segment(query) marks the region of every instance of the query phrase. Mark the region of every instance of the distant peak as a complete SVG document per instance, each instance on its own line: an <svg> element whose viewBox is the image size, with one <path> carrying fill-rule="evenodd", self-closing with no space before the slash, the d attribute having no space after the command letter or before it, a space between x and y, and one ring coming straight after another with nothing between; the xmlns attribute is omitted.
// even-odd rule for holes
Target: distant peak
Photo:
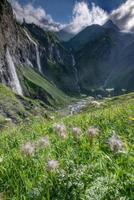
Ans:
<svg viewBox="0 0 134 200"><path fill-rule="evenodd" d="M103 26L105 28L111 28L117 30L119 30L118 26L115 25L112 20L108 20Z"/></svg>

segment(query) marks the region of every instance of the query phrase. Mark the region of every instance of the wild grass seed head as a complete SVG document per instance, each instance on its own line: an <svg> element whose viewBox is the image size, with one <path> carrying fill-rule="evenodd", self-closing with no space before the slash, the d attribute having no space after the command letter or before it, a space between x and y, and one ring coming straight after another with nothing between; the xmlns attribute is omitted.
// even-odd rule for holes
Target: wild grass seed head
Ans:
<svg viewBox="0 0 134 200"><path fill-rule="evenodd" d="M67 137L67 132L66 128L64 124L54 124L53 129L54 127L54 130L57 134L58 136L64 139L68 138Z"/></svg>
<svg viewBox="0 0 134 200"><path fill-rule="evenodd" d="M29 142L22 144L21 149L22 153L27 156L32 156L35 152L35 148L36 150L35 145L36 144Z"/></svg>
<svg viewBox="0 0 134 200"><path fill-rule="evenodd" d="M45 148L50 146L50 141L48 136L46 136L41 138L36 142L36 146L40 148Z"/></svg>
<svg viewBox="0 0 134 200"><path fill-rule="evenodd" d="M81 129L77 127L73 127L75 128L72 128L72 133L74 137L75 138L79 138L81 133Z"/></svg>
<svg viewBox="0 0 134 200"><path fill-rule="evenodd" d="M49 160L47 164L48 170L53 171L57 170L59 167L59 162L56 160Z"/></svg>
<svg viewBox="0 0 134 200"><path fill-rule="evenodd" d="M119 136L114 133L113 134L108 140L108 142L107 142L111 150L112 151L116 153L122 152L124 149L124 144L120 138L119 137Z"/></svg>

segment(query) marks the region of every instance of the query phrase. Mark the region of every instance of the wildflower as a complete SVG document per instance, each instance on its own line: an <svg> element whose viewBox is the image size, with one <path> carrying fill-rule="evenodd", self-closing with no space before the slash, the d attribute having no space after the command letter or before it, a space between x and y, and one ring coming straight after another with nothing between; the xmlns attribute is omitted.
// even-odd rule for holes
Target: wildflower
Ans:
<svg viewBox="0 0 134 200"><path fill-rule="evenodd" d="M134 121L134 117L132 117L128 118L132 121Z"/></svg>
<svg viewBox="0 0 134 200"><path fill-rule="evenodd" d="M56 160L49 160L48 163L48 168L50 171L53 170L57 170L59 167L59 162Z"/></svg>
<svg viewBox="0 0 134 200"><path fill-rule="evenodd" d="M120 138L114 133L112 136L112 137L109 138L107 144L108 142L108 144L110 148L113 152L121 152L123 150L124 146L124 145Z"/></svg>
<svg viewBox="0 0 134 200"><path fill-rule="evenodd" d="M88 134L89 138L94 138L98 136L99 134L99 130L97 128L91 127L88 129Z"/></svg>
<svg viewBox="0 0 134 200"><path fill-rule="evenodd" d="M55 124L53 127L55 132L59 135L58 136L64 139L67 138L67 132L66 127L62 124Z"/></svg>
<svg viewBox="0 0 134 200"><path fill-rule="evenodd" d="M21 148L23 154L28 155L26 156L30 156L34 154L35 150L35 145L32 143L30 142L26 142L28 143L23 144Z"/></svg>
<svg viewBox="0 0 134 200"><path fill-rule="evenodd" d="M96 138L99 134L99 130L96 128L92 127L88 129L88 137L91 145L93 142L94 138Z"/></svg>
<svg viewBox="0 0 134 200"><path fill-rule="evenodd" d="M77 138L80 136L81 130L80 128L76 127L75 126L72 130L73 135L76 139Z"/></svg>
<svg viewBox="0 0 134 200"><path fill-rule="evenodd" d="M48 136L44 137L43 137L39 139L39 142L38 140L36 145L39 147L44 148L42 147L47 147L51 144L50 143Z"/></svg>

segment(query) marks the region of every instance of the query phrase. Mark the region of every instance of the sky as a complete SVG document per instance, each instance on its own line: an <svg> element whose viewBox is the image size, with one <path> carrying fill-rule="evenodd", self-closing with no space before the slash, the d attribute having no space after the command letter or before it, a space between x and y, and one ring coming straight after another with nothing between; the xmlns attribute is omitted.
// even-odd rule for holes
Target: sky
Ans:
<svg viewBox="0 0 134 200"><path fill-rule="evenodd" d="M30 3L34 6L36 7L40 6L45 9L46 12L51 15L54 20L61 23L68 23L70 20L72 16L72 11L75 4L76 0L18 0L22 5L26 5L26 4ZM108 12L113 11L111 10L115 9L124 2L127 0L85 0L90 6L93 1L96 5L97 5L102 8ZM77 0L77 2L81 2L81 0Z"/></svg>
<svg viewBox="0 0 134 200"><path fill-rule="evenodd" d="M22 22L23 18L29 23L34 23L46 29L53 31L58 31L64 28L68 32L76 34L86 27L95 24L103 25L106 21L110 19L123 31L134 31L134 0L9 0L11 3L15 14L17 19Z"/></svg>

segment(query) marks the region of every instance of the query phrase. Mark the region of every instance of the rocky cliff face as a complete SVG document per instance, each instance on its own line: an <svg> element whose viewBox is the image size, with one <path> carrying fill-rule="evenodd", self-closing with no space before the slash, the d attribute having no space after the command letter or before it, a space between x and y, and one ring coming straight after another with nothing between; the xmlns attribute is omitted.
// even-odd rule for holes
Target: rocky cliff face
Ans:
<svg viewBox="0 0 134 200"><path fill-rule="evenodd" d="M93 25L87 28L81 32L68 42L64 45L71 47L75 56L76 62L76 66L78 73L78 80L81 91L88 94L92 94L92 89L105 88L114 88L118 91L124 88L130 91L134 91L134 86L133 82L134 78L133 71L134 73L134 58L133 54L134 50L134 34L128 33L121 33L117 26L112 23L112 21L108 21L107 23L102 26L97 25Z"/></svg>
<svg viewBox="0 0 134 200"><path fill-rule="evenodd" d="M63 47L58 39L54 34L55 33L46 32L33 24L26 24L24 21L23 25L18 24L14 18L12 9L10 5L6 0L2 0L0 3L0 11L1 9L0 16L0 82L12 88L13 91L20 95L30 96L30 92L27 88L26 80L24 79L22 71L23 71L23 67L28 67L32 68L38 73L45 77L51 82L61 89L70 94L78 93L77 86L75 79L75 72L73 68L73 62L71 52ZM34 90L34 88L31 89Z"/></svg>

